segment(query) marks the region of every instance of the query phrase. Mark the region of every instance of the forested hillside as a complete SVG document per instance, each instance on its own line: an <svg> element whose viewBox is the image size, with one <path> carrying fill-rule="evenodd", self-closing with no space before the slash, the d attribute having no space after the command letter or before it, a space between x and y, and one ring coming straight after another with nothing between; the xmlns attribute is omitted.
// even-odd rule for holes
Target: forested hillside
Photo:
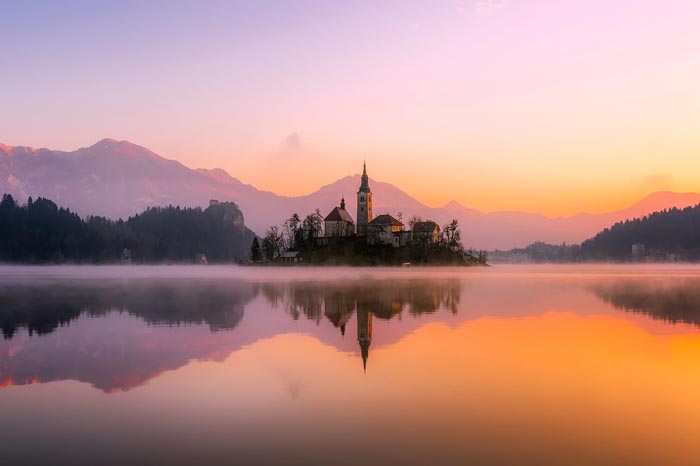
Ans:
<svg viewBox="0 0 700 466"><path fill-rule="evenodd" d="M29 199L25 205L20 205L9 195L4 195L0 205L0 262L57 263L69 262L80 263L94 263L117 262L121 260L124 249L129 250L131 261L141 263L176 262L192 262L197 254L205 254L210 262L231 262L247 258L255 234L244 225L243 215L235 204L226 202L211 206L205 210L198 208L163 207L151 208L124 221L93 216L84 220L70 210L59 207L53 202L45 198Z"/></svg>
<svg viewBox="0 0 700 466"><path fill-rule="evenodd" d="M700 261L700 204L693 207L667 209L646 216L617 223L580 244L565 244L555 245L537 242L526 247L503 251L494 251L491 255L495 262L565 263L574 262L613 261L652 261L656 262L675 261Z"/></svg>
<svg viewBox="0 0 700 466"><path fill-rule="evenodd" d="M617 223L610 228L605 229L592 238L583 242L580 249L581 258L589 260L623 260L632 257L632 245L637 244L643 246L643 250L638 251L636 255L655 258L662 255L673 254L684 260L700 260L700 205L681 209L675 208L654 213L644 217Z"/></svg>

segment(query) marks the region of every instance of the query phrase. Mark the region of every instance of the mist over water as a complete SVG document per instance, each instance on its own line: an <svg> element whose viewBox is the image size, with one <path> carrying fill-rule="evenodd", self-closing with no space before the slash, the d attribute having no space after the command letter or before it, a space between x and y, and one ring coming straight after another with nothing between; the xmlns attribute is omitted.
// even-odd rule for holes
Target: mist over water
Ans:
<svg viewBox="0 0 700 466"><path fill-rule="evenodd" d="M700 349L700 267L689 265L617 265L553 266L529 265L482 268L287 268L206 266L0 267L0 435L6 464L357 464L680 464L696 464L700 459L695 442L700 435L699 371Z"/></svg>

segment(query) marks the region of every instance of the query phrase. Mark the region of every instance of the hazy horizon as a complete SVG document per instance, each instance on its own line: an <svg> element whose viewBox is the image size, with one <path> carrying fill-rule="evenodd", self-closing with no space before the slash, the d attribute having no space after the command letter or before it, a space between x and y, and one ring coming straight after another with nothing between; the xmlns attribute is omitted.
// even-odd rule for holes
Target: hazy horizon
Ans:
<svg viewBox="0 0 700 466"><path fill-rule="evenodd" d="M487 211L480 210L470 205L466 205L456 199L452 199L443 204L435 205L413 195L411 191L395 184L390 180L380 180L370 176L372 183L388 184L400 190L417 201L431 208L444 208L455 202L467 209L474 210L481 213L520 213L541 215L549 219L555 220L561 218L568 218L583 214L602 214L611 213L631 207L652 197L667 194L684 195L699 194L695 192L680 192L667 189L661 190L653 190L641 194L640 198L631 200L631 204L623 204L611 210L605 208L597 210L580 211L561 215L550 215L537 211L520 211L513 209L507 209ZM202 169L207 170L223 170L231 176L243 183L248 184L258 189L271 192L279 196L294 198L300 198L312 195L322 189L349 178L359 178L362 174L358 172L346 174L336 179L323 180L320 185L313 187L307 192L291 195L271 189L264 189L245 179L241 179L236 173L232 173L221 167L190 166L183 162L154 152L158 156L168 160L173 160L192 170ZM29 145L17 145L11 146L0 141L0 145L5 145L9 147L26 147L37 150L42 149L71 153L77 150L88 148L105 141L112 141L116 143L127 143L150 151L152 150L137 143L137 142L106 137L95 143L67 150L56 149L49 147L37 147ZM352 201L352 193L348 193L348 200ZM666 206L659 206L660 210ZM17 200L21 202L22 198Z"/></svg>
<svg viewBox="0 0 700 466"><path fill-rule="evenodd" d="M541 213L550 217L622 209L653 191L698 192L700 181L694 156L700 146L698 91L700 67L694 45L699 40L700 5L684 0L663 6L654 1L589 2L563 5L553 1L470 0L437 2L345 2L166 3L109 2L97 5L81 2L10 4L4 9L5 26L0 33L0 50L7 68L0 91L4 109L0 142L70 151L106 137L131 141L191 167L222 168L243 181L283 195L301 195L358 170L359 163L366 158L372 178L391 181L428 205L437 206L452 200L481 211L514 210Z"/></svg>

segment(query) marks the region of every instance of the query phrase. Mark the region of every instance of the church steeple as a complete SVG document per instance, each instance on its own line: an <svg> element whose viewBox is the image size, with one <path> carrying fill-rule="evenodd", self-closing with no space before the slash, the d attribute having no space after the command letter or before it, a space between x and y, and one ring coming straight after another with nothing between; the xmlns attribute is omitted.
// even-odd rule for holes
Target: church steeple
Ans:
<svg viewBox="0 0 700 466"><path fill-rule="evenodd" d="M366 169L366 162L363 162L363 173L361 179L361 183L359 191L367 193L371 192L370 189L368 181L368 177Z"/></svg>
<svg viewBox="0 0 700 466"><path fill-rule="evenodd" d="M345 210L346 206L345 205L345 201L344 197L342 198L341 199L340 208L344 210Z"/></svg>
<svg viewBox="0 0 700 466"><path fill-rule="evenodd" d="M366 373L367 366L368 352L370 344L369 342L360 342L362 361L363 359L363 371Z"/></svg>
<svg viewBox="0 0 700 466"><path fill-rule="evenodd" d="M363 361L363 368L366 373L367 360L372 337L372 314L366 309L361 309L358 305L357 315L357 322L358 342L361 350L361 354Z"/></svg>
<svg viewBox="0 0 700 466"><path fill-rule="evenodd" d="M363 162L363 173L361 177L361 183L357 195L357 231L359 235L367 235L367 224L373 219L372 212L372 194L369 186L369 182L366 167L366 162Z"/></svg>

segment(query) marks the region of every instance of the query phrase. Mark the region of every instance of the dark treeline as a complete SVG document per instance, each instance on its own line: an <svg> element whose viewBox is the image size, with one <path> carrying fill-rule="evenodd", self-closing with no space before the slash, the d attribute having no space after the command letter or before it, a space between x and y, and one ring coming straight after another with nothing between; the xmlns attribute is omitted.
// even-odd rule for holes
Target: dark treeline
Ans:
<svg viewBox="0 0 700 466"><path fill-rule="evenodd" d="M617 223L610 228L604 230L591 239L584 241L581 245L581 256L588 260L625 260L632 256L632 244L644 245L644 250L637 253L637 255L654 258L660 255L675 254L681 259L695 261L700 259L700 205L692 207L687 207L682 209L674 208L653 213L645 217Z"/></svg>
<svg viewBox="0 0 700 466"><path fill-rule="evenodd" d="M125 258L142 263L167 262L192 262L197 254L204 254L210 262L230 262L247 258L254 233L244 226L242 214L234 203L220 203L203 210L199 208L161 207L151 208L126 220L112 220L102 217L93 216L84 220L68 209L58 207L53 201L41 198L34 200L30 197L25 205L20 205L7 193L0 203L0 262L53 263L94 263L117 262ZM125 248L129 255L123 255Z"/></svg>
<svg viewBox="0 0 700 466"><path fill-rule="evenodd" d="M700 205L680 209L674 208L653 213L645 217L619 222L597 234L579 245L555 245L537 242L526 247L507 251L497 251L494 255L497 260L514 261L530 261L538 263L556 263L602 261L638 261L642 260L661 261L700 261Z"/></svg>

